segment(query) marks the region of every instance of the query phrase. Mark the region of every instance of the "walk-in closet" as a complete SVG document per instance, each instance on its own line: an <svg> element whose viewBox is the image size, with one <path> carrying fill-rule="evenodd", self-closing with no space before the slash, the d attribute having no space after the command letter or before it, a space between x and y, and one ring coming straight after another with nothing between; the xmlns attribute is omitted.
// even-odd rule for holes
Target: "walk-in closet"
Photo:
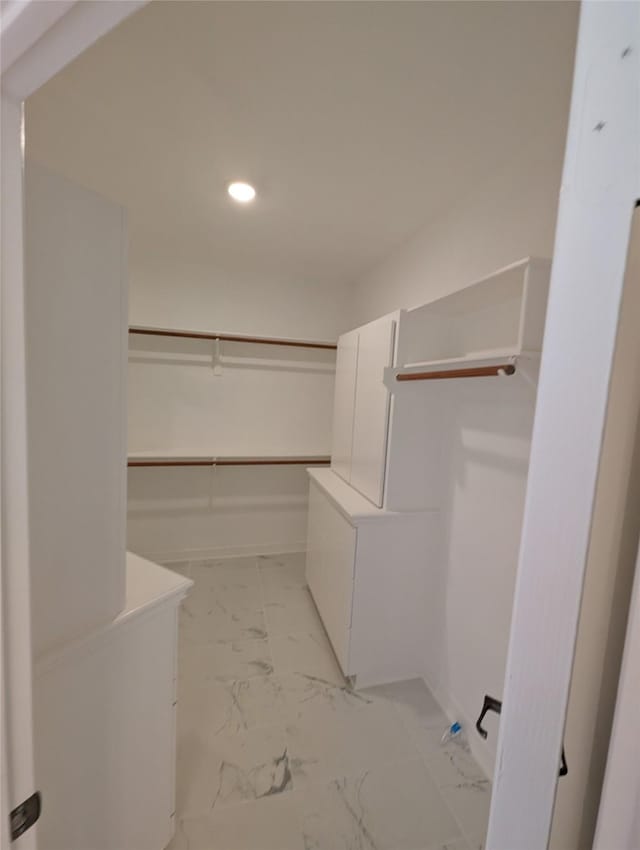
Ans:
<svg viewBox="0 0 640 850"><path fill-rule="evenodd" d="M35 666L35 762L44 805L38 832L43 850L481 850L487 835L547 311L580 5L560 2L153 2L143 5L40 88L26 103L26 329ZM558 797L549 847L582 850L595 825L590 807L599 762L591 739L607 716L591 685L603 674L592 652L581 664L558 769ZM608 596L589 597L606 632Z"/></svg>

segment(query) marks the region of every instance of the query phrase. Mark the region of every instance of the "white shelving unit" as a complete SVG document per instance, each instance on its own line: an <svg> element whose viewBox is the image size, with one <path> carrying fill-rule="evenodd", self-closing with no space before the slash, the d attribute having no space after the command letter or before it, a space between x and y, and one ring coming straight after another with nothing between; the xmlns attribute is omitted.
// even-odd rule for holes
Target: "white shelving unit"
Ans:
<svg viewBox="0 0 640 850"><path fill-rule="evenodd" d="M422 650L424 645L430 601L437 595L436 578L442 571L444 525L440 511L445 509L452 459L447 440L448 419L459 398L451 391L452 378L493 377L498 383L517 372L534 384L542 347L551 261L528 257L450 295L413 309L392 313L340 337L338 348L332 469L310 470L307 581L343 671L362 685L424 674ZM427 393L419 382L435 380L436 385ZM478 384L473 387L486 400Z"/></svg>
<svg viewBox="0 0 640 850"><path fill-rule="evenodd" d="M412 380L429 372L455 372L468 369L499 369L503 366L517 367L519 361L537 362L541 354L551 261L537 258L525 258L459 291L411 310L401 311L398 326L397 363L385 372L385 383L394 392L399 382ZM463 377L452 373L451 377Z"/></svg>

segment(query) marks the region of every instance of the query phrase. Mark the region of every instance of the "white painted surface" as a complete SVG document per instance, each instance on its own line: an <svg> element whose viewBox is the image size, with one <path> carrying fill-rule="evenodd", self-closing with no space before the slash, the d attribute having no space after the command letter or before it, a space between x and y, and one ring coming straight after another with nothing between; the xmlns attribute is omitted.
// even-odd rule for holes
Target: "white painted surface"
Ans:
<svg viewBox="0 0 640 850"><path fill-rule="evenodd" d="M390 395L383 381L385 368L392 365L394 356L394 344L396 317L392 315L383 317L358 329L358 354L353 421L353 442L352 447L350 484L378 506L382 506L389 420Z"/></svg>
<svg viewBox="0 0 640 850"><path fill-rule="evenodd" d="M550 264L548 260L525 258L455 292L401 313L398 330L398 364L415 367L493 356L516 356L524 352L541 352L548 290Z"/></svg>
<svg viewBox="0 0 640 850"><path fill-rule="evenodd" d="M633 850L640 845L640 776L638 770L640 759L640 736L638 707L640 675L640 569L636 562L636 575L630 605L630 612L611 738L593 848L597 850Z"/></svg>
<svg viewBox="0 0 640 850"><path fill-rule="evenodd" d="M1 98L0 145L1 162L0 177L1 275L0 320L1 406L0 430L1 436L1 549L2 569L0 573L2 606L0 610L2 649L0 664L2 675L0 680L1 694L0 734L2 747L2 773L0 847L8 848L9 812L35 791L33 757L32 664L31 598L26 421L24 306L22 282L23 275L22 108L2 93ZM25 833L13 846L18 850L34 850L36 828Z"/></svg>
<svg viewBox="0 0 640 850"><path fill-rule="evenodd" d="M329 455L335 361L335 351L330 351L230 342L221 343L221 374L214 373L214 341L132 335L129 340L128 449L133 454L140 452L169 453L176 451L215 456L262 455Z"/></svg>
<svg viewBox="0 0 640 850"><path fill-rule="evenodd" d="M306 536L307 476L304 466L262 467L226 467L130 468L128 472L128 546L132 551L160 561L174 561L223 556L260 554L264 552L302 551Z"/></svg>
<svg viewBox="0 0 640 850"><path fill-rule="evenodd" d="M594 509L595 491L608 399L633 206L640 193L640 134L638 92L640 25L640 7L635 3L583 3L570 123L533 439L526 505L500 733L498 757L487 846L491 850L517 846L527 850L548 845L586 561Z"/></svg>
<svg viewBox="0 0 640 850"><path fill-rule="evenodd" d="M136 336L130 337L129 368L129 450L131 455L240 456L329 456L336 352L239 343L221 343L220 375L214 369L214 342L208 341ZM307 483L303 467L268 466L213 468L131 468L128 475L128 548L160 561L302 549L305 543ZM290 324L284 336L322 337L322 319L311 329L301 301L296 306L305 329ZM199 303L206 305L207 294L203 288L200 300L190 302L192 327L202 327L202 316L196 321ZM286 290L268 312L263 308L265 334L269 320L285 302ZM183 298L179 289L173 288L171 304L177 305ZM145 304L152 315L156 302L151 291Z"/></svg>
<svg viewBox="0 0 640 850"><path fill-rule="evenodd" d="M35 0L8 0L3 11L3 26L8 21L7 31L3 34L2 41L3 65L3 89L19 102L26 99L86 49L137 10L146 4L147 0L122 0L89 4L82 2L63 0L50 0L45 4Z"/></svg>
<svg viewBox="0 0 640 850"><path fill-rule="evenodd" d="M354 673L350 658L350 640L356 554L356 530L324 494L317 483L310 481L306 569L306 579L341 667L346 676Z"/></svg>
<svg viewBox="0 0 640 850"><path fill-rule="evenodd" d="M550 845L553 850L577 849L592 844L606 762L627 622L627 612L631 596L640 530L640 381L640 338L637 332L640 315L640 217L636 208L632 230L609 396L591 532L564 739L571 772L558 783Z"/></svg>
<svg viewBox="0 0 640 850"><path fill-rule="evenodd" d="M112 619L124 605L124 572L126 491L125 380L126 324L126 235L123 209L29 162L26 169L26 316L30 516L34 650L36 655Z"/></svg>
<svg viewBox="0 0 640 850"><path fill-rule="evenodd" d="M130 212L133 270L155 256L158 268L180 256L190 265L248 271L256 277L283 275L297 283L347 284L377 263L425 222L438 218L452 199L462 198L481 175L490 175L535 139L536 150L546 151L564 121L577 7L568 3L493 3L321 4L151 3L36 94L27 115L33 131L31 153L52 168L124 205ZM230 204L224 184L240 177L254 182L259 194L251 208ZM462 264L474 252L482 236L463 233L455 248ZM526 254L528 245L505 258L491 257L486 272ZM535 205L535 198L512 187L520 208ZM483 219L491 215L497 198L492 193L480 212ZM390 311L371 303L370 319ZM472 281L480 270L475 269L460 278ZM492 238L498 243L506 234L498 229ZM507 220L506 231L521 226Z"/></svg>
<svg viewBox="0 0 640 850"><path fill-rule="evenodd" d="M175 688L177 640L177 606L192 584L189 580L133 556L127 556L126 608L113 623L39 659L35 673L35 706L36 773L44 804L40 827L40 846L49 850L88 848L92 850L122 850L125 846L141 850L158 850L167 845L173 831L175 756Z"/></svg>
<svg viewBox="0 0 640 850"><path fill-rule="evenodd" d="M333 408L331 468L346 481L350 482L353 441L353 435L359 336L358 331L354 330L341 335L338 341Z"/></svg>
<svg viewBox="0 0 640 850"><path fill-rule="evenodd" d="M422 673L448 714L472 730L486 692L501 699L521 528L536 388L521 377L447 382L396 384L395 368L386 370L393 392L387 467L385 506L388 510L429 509L440 511L444 551L429 567L429 603L424 614L425 627L422 635ZM542 348L542 325L548 285L548 262L523 260L455 293L409 311L400 310L397 345L399 363L447 356L474 357L505 347L511 357L523 352L526 337L528 358ZM485 742L472 732L468 735L474 754L490 776L497 746L497 724L489 718L490 738Z"/></svg>
<svg viewBox="0 0 640 850"><path fill-rule="evenodd" d="M439 518L437 513L393 513L375 508L331 470L310 470L310 492L306 574L309 587L344 675L355 676L359 687L422 676L424 665L424 636L432 605L431 596L432 576L438 572L438 559L441 555Z"/></svg>

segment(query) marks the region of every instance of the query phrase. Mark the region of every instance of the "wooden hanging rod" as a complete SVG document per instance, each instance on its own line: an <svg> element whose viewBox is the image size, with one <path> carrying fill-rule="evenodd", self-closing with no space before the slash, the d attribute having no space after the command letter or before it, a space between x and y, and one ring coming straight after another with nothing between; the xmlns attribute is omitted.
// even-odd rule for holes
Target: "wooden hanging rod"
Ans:
<svg viewBox="0 0 640 850"><path fill-rule="evenodd" d="M463 378L500 376L505 375L509 376L515 374L516 368L514 364L508 362L508 364L474 367L446 370L430 371L406 373L400 373L395 376L398 382Z"/></svg>
<svg viewBox="0 0 640 850"><path fill-rule="evenodd" d="M281 465L303 465L307 466L326 465L331 462L331 457L300 457L290 458L284 457L264 458L223 458L177 459L128 459L127 467L156 467L225 466L258 466Z"/></svg>
<svg viewBox="0 0 640 850"><path fill-rule="evenodd" d="M188 331L150 328L137 326L131 326L128 334L209 340L214 340L255 344L307 348L312 349L337 350L337 344L325 342L318 342L303 340L286 339L267 337L259 337L207 332Z"/></svg>

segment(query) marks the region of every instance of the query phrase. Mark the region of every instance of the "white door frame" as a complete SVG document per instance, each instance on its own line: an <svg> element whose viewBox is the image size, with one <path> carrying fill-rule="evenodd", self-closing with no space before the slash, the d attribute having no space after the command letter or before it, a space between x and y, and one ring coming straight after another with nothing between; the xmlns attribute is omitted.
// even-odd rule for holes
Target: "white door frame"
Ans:
<svg viewBox="0 0 640 850"><path fill-rule="evenodd" d="M572 99L533 438L504 693L487 848L491 850L542 850L549 840L591 526L632 217L636 200L640 197L640 3L590 1L582 4Z"/></svg>
<svg viewBox="0 0 640 850"><path fill-rule="evenodd" d="M0 742L2 749L0 765L0 850L9 850L9 812L36 790L33 764L32 663L30 607L26 425L23 255L23 101L90 45L143 4L137 0L112 0L108 2L76 2L72 0L11 0L2 6L0 37L1 108L0 143L2 185L1 189L0 368L1 415L0 420L0 539L1 543L0 622L2 649L0 656ZM38 829L30 829L11 846L17 850L36 850Z"/></svg>
<svg viewBox="0 0 640 850"><path fill-rule="evenodd" d="M583 3L571 115L534 433L489 834L488 850L539 850L547 846L568 693L620 302L632 206L640 194L639 58L640 50L640 4L599 2ZM105 2L10 0L3 8L2 57L2 258L0 343L2 356L2 608L11 611L12 622L3 624L3 638L12 640L2 681L11 698L3 701L3 733L10 727L14 749L9 751L8 787L2 790L2 849L6 840L7 809L34 791L31 739L31 693L28 564L24 363L22 220L22 102L36 89L147 0L112 0ZM24 850L35 848L34 829L13 845ZM22 727L25 743L18 745L17 732Z"/></svg>

